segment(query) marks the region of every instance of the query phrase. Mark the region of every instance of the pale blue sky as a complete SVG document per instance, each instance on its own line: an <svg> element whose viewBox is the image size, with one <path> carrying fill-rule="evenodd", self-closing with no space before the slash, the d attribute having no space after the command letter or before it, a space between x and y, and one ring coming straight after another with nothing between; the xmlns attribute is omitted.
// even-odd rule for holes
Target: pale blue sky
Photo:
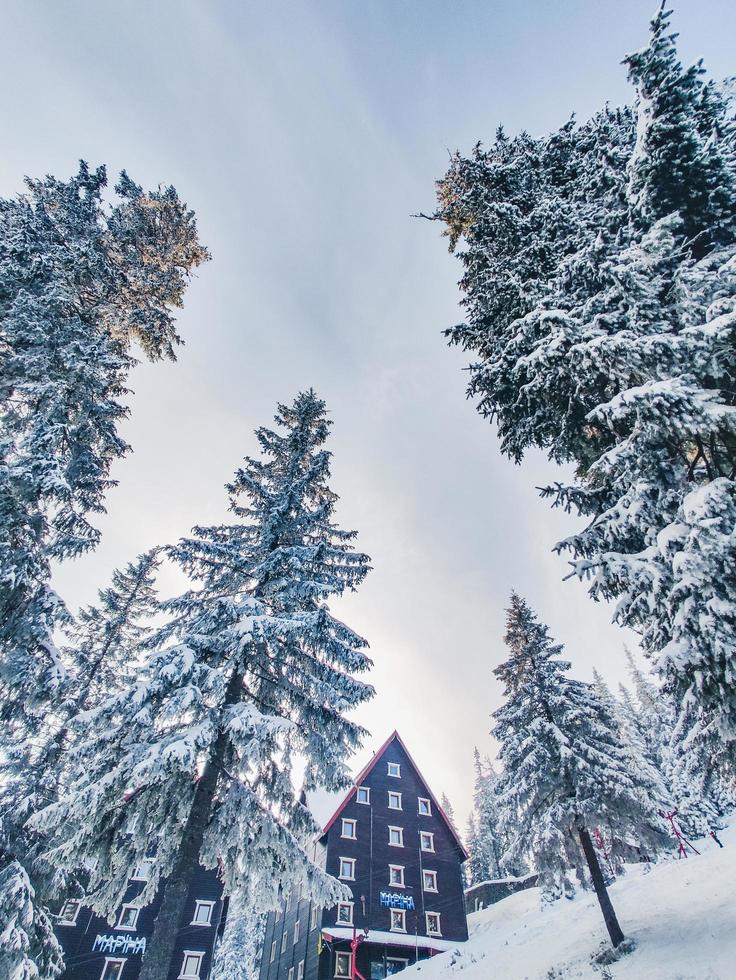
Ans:
<svg viewBox="0 0 736 980"><path fill-rule="evenodd" d="M540 456L517 468L500 456L492 429L464 398L463 356L447 349L440 331L458 320L458 262L448 254L438 226L409 217L433 206L433 181L443 173L449 150L491 138L497 125L540 133L562 124L573 110L583 119L604 103L631 100L620 58L643 44L654 1L540 0L325 0L299 3L0 0L1 195L18 192L24 174L70 175L79 157L127 171L144 186L173 182L197 213L202 235L214 256L190 288L179 326L187 342L177 365L142 366L134 375L133 419L124 429L136 452L114 469L121 486L109 496L103 543L95 555L61 570L57 585L73 605L90 600L113 568L152 544L175 539L196 522L218 521L226 511L222 486L254 443L251 429L270 420L275 403L312 384L327 400L334 419L334 488L341 494L341 521L358 529L376 568L360 593L340 604L339 613L371 641L377 699L359 715L372 732L366 753L397 727L437 793L447 792L463 820L469 806L473 745L491 751L488 716L500 697L491 671L502 655L504 608L510 588L520 590L547 620L583 678L595 664L612 683L624 678L621 632L610 625L610 609L592 604L549 549L573 524L538 499L534 487L555 476ZM733 73L736 6L727 0L679 0L673 17L686 61L702 55L715 76ZM179 581L169 573L164 587L175 590Z"/></svg>

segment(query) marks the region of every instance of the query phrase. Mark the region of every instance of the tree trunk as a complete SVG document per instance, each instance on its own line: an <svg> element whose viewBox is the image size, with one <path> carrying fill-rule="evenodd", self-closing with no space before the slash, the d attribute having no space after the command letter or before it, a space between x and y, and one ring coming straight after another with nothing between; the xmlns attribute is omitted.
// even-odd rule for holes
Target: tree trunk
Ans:
<svg viewBox="0 0 736 980"><path fill-rule="evenodd" d="M143 958L139 980L166 980L171 969L177 940L193 875L197 868L204 835L212 812L213 800L227 745L227 735L224 730L220 730L196 787L188 819L183 832L172 872L163 884L163 900L155 920L153 933ZM229 681L223 707L233 704L237 701L242 681L242 674L235 672Z"/></svg>
<svg viewBox="0 0 736 980"><path fill-rule="evenodd" d="M607 891L600 865L589 832L584 826L579 825L578 832L595 890L613 947L617 947L625 938L618 921Z"/></svg>

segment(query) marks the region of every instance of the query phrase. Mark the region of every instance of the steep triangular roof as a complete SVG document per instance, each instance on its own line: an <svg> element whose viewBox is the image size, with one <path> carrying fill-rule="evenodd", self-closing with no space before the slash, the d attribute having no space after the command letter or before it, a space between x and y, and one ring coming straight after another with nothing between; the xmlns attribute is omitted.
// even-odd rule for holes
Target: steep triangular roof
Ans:
<svg viewBox="0 0 736 980"><path fill-rule="evenodd" d="M425 788L438 814L442 817L465 860L469 856L453 824L436 798L400 736L395 729L379 749L374 754L369 762L358 774L353 785L333 815L324 827L322 836L326 835L355 794L358 786L362 784L394 741L398 742Z"/></svg>

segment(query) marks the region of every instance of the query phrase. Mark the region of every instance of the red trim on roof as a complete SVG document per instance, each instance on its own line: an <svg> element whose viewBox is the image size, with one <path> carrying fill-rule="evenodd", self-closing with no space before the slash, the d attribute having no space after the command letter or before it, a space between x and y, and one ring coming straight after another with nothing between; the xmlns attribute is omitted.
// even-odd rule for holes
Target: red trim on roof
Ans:
<svg viewBox="0 0 736 980"><path fill-rule="evenodd" d="M434 795L398 732L395 729L392 733L374 754L366 766L359 772L352 787L324 828L322 836L326 835L357 791L358 787L370 773L381 758L391 743L395 740L399 743L411 764L425 787L434 806L445 822L466 860L469 856L455 828Z"/></svg>

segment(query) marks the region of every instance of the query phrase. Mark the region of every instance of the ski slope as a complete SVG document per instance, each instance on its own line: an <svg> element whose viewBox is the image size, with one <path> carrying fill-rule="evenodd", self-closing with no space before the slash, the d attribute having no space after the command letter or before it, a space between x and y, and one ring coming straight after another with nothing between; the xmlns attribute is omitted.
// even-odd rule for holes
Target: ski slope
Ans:
<svg viewBox="0 0 736 980"><path fill-rule="evenodd" d="M723 851L711 840L695 842L701 855L660 863L646 873L641 865L627 868L627 873L611 886L610 894L625 935L636 940L636 950L604 968L591 960L607 941L607 933L593 893L580 894L572 901L563 900L541 910L539 889L523 891L469 917L471 936L468 943L410 968L404 975L409 980L414 973L421 973L421 980L564 980L581 977L619 980L734 980L736 976L736 822L721 835Z"/></svg>

